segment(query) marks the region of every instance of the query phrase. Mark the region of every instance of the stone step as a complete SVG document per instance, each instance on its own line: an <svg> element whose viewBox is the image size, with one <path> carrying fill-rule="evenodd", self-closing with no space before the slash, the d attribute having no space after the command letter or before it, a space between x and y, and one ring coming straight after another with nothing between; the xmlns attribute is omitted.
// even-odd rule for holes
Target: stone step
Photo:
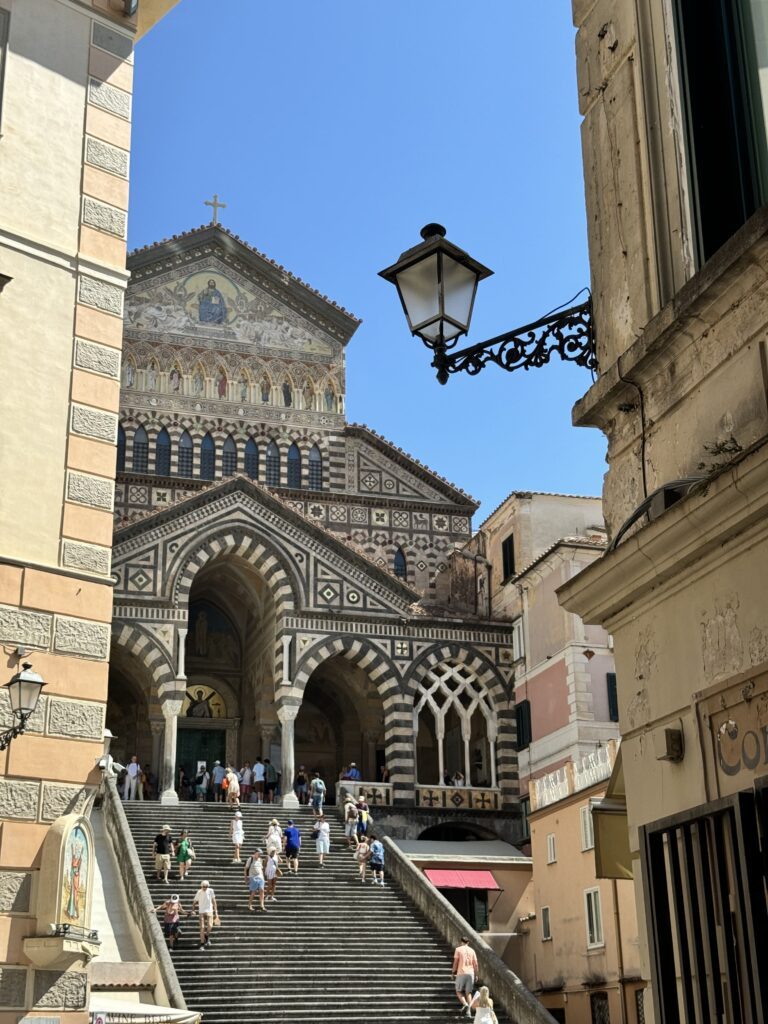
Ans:
<svg viewBox="0 0 768 1024"><path fill-rule="evenodd" d="M285 809L278 806L245 804L241 809L246 842L243 847L243 864L232 864L228 828L234 810L226 805L187 803L171 806L136 801L124 806L153 899L157 905L171 892L178 892L188 908L204 877L215 890L223 926L213 932L210 949L198 949L198 922L195 916L183 920L179 946L171 954L188 1006L204 1014L204 1024L258 1024L271 1020L300 1024L400 1023L460 1021L450 973L452 950L389 878L384 888L359 882L358 868L346 844L340 819L330 807L331 847L324 867L319 866L312 831L313 817L308 807ZM301 830L303 845L298 876L285 872L277 882L277 901L267 903L267 913L247 910L248 894L243 874L247 853L264 842L268 824L274 816L283 824L291 817ZM168 886L154 877L153 839L166 822L177 836L181 828L189 829L197 855L188 879L180 882L173 863ZM509 1024L508 1018L497 1012L501 1024Z"/></svg>

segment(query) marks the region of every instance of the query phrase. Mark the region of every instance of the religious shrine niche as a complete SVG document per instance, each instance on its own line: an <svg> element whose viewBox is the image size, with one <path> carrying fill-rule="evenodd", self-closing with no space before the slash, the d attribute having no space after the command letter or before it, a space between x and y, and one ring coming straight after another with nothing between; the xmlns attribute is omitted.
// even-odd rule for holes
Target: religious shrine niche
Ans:
<svg viewBox="0 0 768 1024"><path fill-rule="evenodd" d="M186 642L186 658L189 663L204 662L207 668L214 666L239 667L241 659L240 644L237 630L224 612L212 602L205 600L196 600L190 605L189 616L189 629Z"/></svg>
<svg viewBox="0 0 768 1024"><path fill-rule="evenodd" d="M213 688L207 685L199 684L193 684L187 690L180 714L184 717L201 719L222 718L227 716L226 704L221 695Z"/></svg>

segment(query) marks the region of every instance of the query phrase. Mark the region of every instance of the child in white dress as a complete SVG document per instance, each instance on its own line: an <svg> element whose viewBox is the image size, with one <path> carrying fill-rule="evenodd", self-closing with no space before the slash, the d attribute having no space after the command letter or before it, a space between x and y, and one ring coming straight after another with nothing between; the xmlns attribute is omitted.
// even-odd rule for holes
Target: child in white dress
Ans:
<svg viewBox="0 0 768 1024"><path fill-rule="evenodd" d="M487 986L481 986L478 992L476 992L470 1005L471 1009L475 1010L474 1024L497 1024L497 1019L493 1009L493 1002L489 995L489 990Z"/></svg>

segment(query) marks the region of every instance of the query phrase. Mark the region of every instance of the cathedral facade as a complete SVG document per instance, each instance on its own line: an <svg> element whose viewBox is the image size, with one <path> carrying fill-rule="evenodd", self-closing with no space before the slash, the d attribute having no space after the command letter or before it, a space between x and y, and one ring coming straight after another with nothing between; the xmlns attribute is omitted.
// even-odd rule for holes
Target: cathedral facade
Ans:
<svg viewBox="0 0 768 1024"><path fill-rule="evenodd" d="M509 627L482 614L458 616L439 604L439 579L471 534L474 499L365 426L345 422L345 349L360 321L223 228L213 224L132 253L126 306L112 569L116 580L107 725L117 736L117 759L136 753L160 774L164 799L172 801L179 768L192 773L200 760L238 763L268 756L280 769L287 801L297 767L320 771L331 785L343 767L355 761L378 803L483 810L510 808L517 802L514 701L509 682L512 660Z"/></svg>

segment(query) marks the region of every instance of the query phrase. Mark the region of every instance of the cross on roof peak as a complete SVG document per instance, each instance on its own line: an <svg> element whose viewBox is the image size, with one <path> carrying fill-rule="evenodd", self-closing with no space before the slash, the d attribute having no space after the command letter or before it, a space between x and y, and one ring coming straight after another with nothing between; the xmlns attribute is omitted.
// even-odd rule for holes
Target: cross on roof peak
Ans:
<svg viewBox="0 0 768 1024"><path fill-rule="evenodd" d="M213 214L211 223L216 226L219 222L218 213L219 208L226 208L227 204L219 201L218 194L214 193L212 200L205 200L204 204L213 207Z"/></svg>

